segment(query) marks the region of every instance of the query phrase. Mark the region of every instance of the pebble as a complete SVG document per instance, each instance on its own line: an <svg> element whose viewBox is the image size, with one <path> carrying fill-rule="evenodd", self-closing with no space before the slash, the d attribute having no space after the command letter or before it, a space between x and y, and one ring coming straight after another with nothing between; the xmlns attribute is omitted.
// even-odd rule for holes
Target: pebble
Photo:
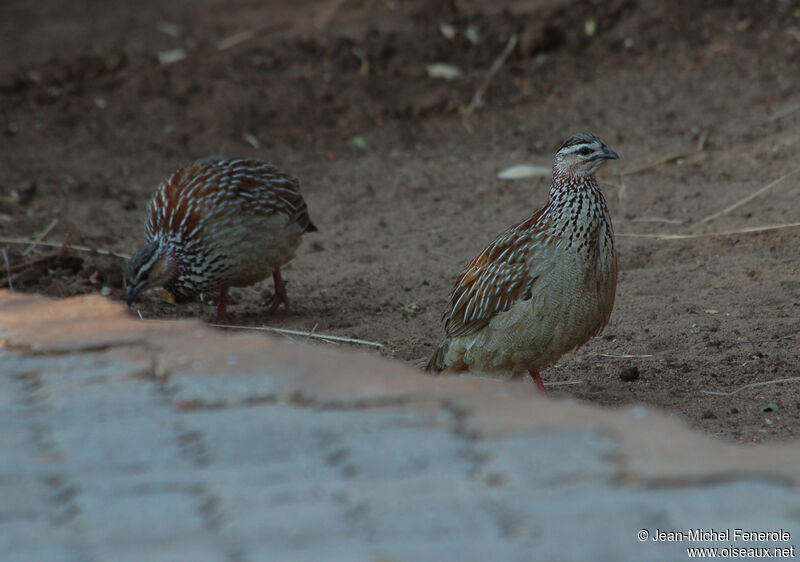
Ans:
<svg viewBox="0 0 800 562"><path fill-rule="evenodd" d="M639 379L640 373L638 367L634 366L632 367L628 367L621 370L619 375L621 379L626 382L633 382Z"/></svg>

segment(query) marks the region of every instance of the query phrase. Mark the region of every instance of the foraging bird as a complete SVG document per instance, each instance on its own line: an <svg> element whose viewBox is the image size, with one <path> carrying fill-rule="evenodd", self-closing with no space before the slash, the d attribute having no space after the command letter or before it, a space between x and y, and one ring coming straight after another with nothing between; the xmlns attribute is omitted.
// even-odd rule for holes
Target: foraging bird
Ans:
<svg viewBox="0 0 800 562"><path fill-rule="evenodd" d="M266 163L243 158L207 157L178 170L159 186L150 202L145 227L145 243L128 262L125 276L127 301L129 306L143 290L162 285L172 297L182 298L220 290L217 319L226 318L227 289L231 286L249 286L272 274L276 291L266 305L270 314L282 303L288 310L288 300L279 268L293 258L302 234L318 230L311 220L297 180Z"/></svg>
<svg viewBox="0 0 800 562"><path fill-rule="evenodd" d="M502 233L467 265L455 282L444 314L445 336L427 364L427 370L435 372L463 370L529 372L542 392L546 393L539 372L556 362L563 354L582 345L602 330L608 322L614 304L617 275L617 261L612 224L605 200L592 174L609 159L619 159L618 155L593 134L584 133L572 136L561 145L554 158L552 186L546 204L530 216Z"/></svg>

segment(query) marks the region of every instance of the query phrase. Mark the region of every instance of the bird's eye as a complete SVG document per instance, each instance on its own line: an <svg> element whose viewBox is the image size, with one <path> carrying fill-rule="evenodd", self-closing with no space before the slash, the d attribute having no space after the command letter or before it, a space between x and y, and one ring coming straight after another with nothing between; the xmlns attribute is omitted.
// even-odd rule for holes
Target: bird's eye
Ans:
<svg viewBox="0 0 800 562"><path fill-rule="evenodd" d="M594 151L590 148L585 146L576 151L577 154L584 156L586 156L592 153Z"/></svg>

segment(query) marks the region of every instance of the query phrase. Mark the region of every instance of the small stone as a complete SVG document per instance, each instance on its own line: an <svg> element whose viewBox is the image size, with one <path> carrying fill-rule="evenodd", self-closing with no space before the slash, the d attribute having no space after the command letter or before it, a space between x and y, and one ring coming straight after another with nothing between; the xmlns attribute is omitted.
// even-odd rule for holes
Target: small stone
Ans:
<svg viewBox="0 0 800 562"><path fill-rule="evenodd" d="M702 419L716 419L716 416L714 412L710 410L707 410L702 413L701 418Z"/></svg>
<svg viewBox="0 0 800 562"><path fill-rule="evenodd" d="M505 483L505 479L501 474L493 473L486 476L486 484L490 486L501 486Z"/></svg>
<svg viewBox="0 0 800 562"><path fill-rule="evenodd" d="M179 48L177 49L167 50L157 53L157 57L159 62L163 65L169 65L181 61L187 57L187 53L185 49Z"/></svg>
<svg viewBox="0 0 800 562"><path fill-rule="evenodd" d="M639 379L640 373L638 367L634 366L633 367L629 367L622 370L619 375L621 379L626 382L633 382Z"/></svg>

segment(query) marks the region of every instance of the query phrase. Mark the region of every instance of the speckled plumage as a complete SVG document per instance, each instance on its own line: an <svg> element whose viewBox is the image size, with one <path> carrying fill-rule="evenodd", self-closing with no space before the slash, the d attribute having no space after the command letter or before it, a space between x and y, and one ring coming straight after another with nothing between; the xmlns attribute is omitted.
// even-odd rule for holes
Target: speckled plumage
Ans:
<svg viewBox="0 0 800 562"><path fill-rule="evenodd" d="M297 180L269 164L250 159L211 157L202 159L176 171L159 186L150 202L145 227L145 244L130 260L126 273L129 303L144 289L161 285L175 297L182 298L214 291L221 291L218 315L225 315L225 291L232 286L248 286L273 274L276 285L274 308L281 302L287 303L278 269L293 258L302 234L317 229L311 221Z"/></svg>
<svg viewBox="0 0 800 562"><path fill-rule="evenodd" d="M601 331L608 321L613 307L617 276L617 263L611 219L603 196L592 173L607 159L619 158L596 136L584 133L569 138L556 153L552 185L547 203L529 217L503 232L467 265L455 282L444 314L445 336L428 363L428 371L529 371L542 389L538 372L556 362L561 355L583 344Z"/></svg>

